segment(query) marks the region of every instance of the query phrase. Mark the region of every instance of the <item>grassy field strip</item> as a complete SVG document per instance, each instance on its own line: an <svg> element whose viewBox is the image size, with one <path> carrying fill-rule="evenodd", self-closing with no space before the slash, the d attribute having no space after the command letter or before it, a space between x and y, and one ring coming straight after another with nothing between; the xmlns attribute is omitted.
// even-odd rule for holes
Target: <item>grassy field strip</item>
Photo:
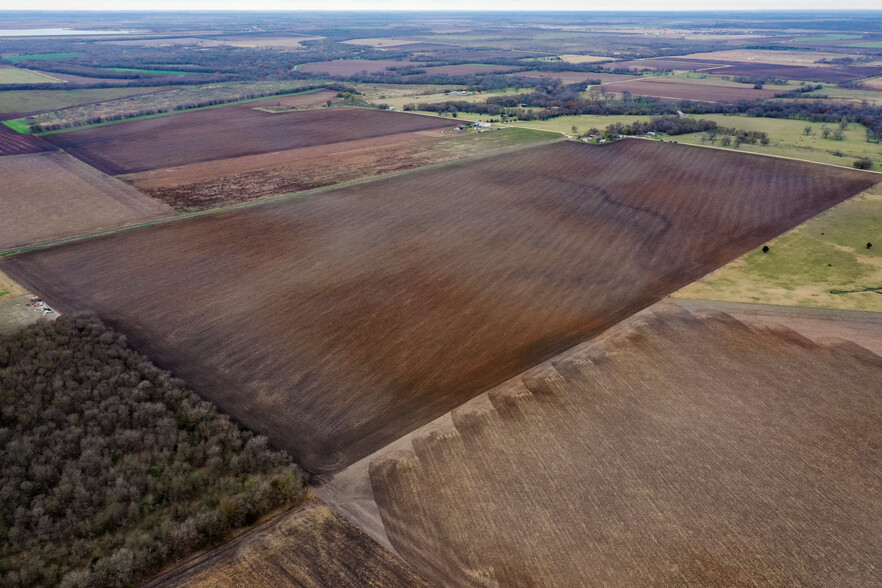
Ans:
<svg viewBox="0 0 882 588"><path fill-rule="evenodd" d="M115 67L111 68L101 68L109 71L130 72L171 75L197 75L210 72L177 71L175 70L160 70L148 69L130 68Z"/></svg>
<svg viewBox="0 0 882 588"><path fill-rule="evenodd" d="M731 302L882 312L882 196L882 185L878 185L826 211L788 232L769 242L770 252L753 251L715 271L674 294L676 298L715 300Z"/></svg>
<svg viewBox="0 0 882 588"><path fill-rule="evenodd" d="M798 157L773 153L768 153L746 149L742 147L755 147L757 146L744 145L738 149L705 144L699 142L695 143L688 141L680 141L680 137L688 137L685 135L670 139L666 139L671 142L680 143L711 149L748 153L761 156L798 161L837 168L855 169L852 165L833 163ZM877 169L871 170L860 170L866 173L882 174L882 170ZM646 137L628 137L631 139L636 139L652 141L660 140Z"/></svg>
<svg viewBox="0 0 882 588"><path fill-rule="evenodd" d="M0 121L4 125L17 132L23 134L30 134L29 131L28 126L24 119L13 119L11 120Z"/></svg>
<svg viewBox="0 0 882 588"><path fill-rule="evenodd" d="M363 178L338 184L241 203L207 210L181 214L162 219L60 239L53 240L26 246L12 248L0 251L0 258L26 251L45 248L133 229L176 221L233 210L255 206L288 199L312 195L348 186L363 184L409 174L420 171L444 167L454 164L480 160L489 157L558 142L563 139L557 138L553 140L516 145L495 151L481 154L466 158L444 162L374 177Z"/></svg>
<svg viewBox="0 0 882 588"><path fill-rule="evenodd" d="M65 80L59 79L40 72L14 67L0 67L0 84L22 84L45 83L49 84L66 83Z"/></svg>
<svg viewBox="0 0 882 588"><path fill-rule="evenodd" d="M3 57L2 59L10 61L17 61L31 59L36 59L40 60L45 59L53 59L77 57L86 54L83 52L70 52L68 53L57 53L37 54Z"/></svg>
<svg viewBox="0 0 882 588"><path fill-rule="evenodd" d="M55 89L27 90L11 90L0 92L0 114L49 111L58 110L91 103L105 101L137 95L149 94L172 89L168 86L153 86L135 87L131 86L99 89L65 89L61 91Z"/></svg>
<svg viewBox="0 0 882 588"><path fill-rule="evenodd" d="M844 140L826 139L822 137L823 127L833 130L839 127L834 123L818 123L796 120L714 114L692 116L716 122L722 127L732 127L748 131L762 131L768 133L771 142L768 146L745 144L741 145L738 150L753 153L777 156L832 165L840 167L851 167L855 158L868 157L874 162L873 171L882 171L882 144L867 143L865 139L865 128L857 123L850 123L844 132ZM701 145L702 133L675 136L672 140L688 144ZM805 135L806 127L811 127L811 134ZM834 155L835 150L841 152L841 156Z"/></svg>
<svg viewBox="0 0 882 588"><path fill-rule="evenodd" d="M33 134L40 136L109 125L118 123L151 118L175 114L200 110L204 110L262 100L280 98L317 92L326 88L316 88L308 90L299 91L283 94L271 95L206 106L176 110L115 120L37 133L30 133L27 125L26 118L14 119L1 122L10 128L20 133L27 134Z"/></svg>

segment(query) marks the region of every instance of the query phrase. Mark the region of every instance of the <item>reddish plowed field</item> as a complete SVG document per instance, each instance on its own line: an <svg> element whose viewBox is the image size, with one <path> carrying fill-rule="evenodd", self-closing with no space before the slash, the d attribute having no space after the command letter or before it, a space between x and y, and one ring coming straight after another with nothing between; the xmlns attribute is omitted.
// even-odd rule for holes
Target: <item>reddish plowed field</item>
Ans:
<svg viewBox="0 0 882 588"><path fill-rule="evenodd" d="M19 133L0 123L0 156L34 153L55 150L54 146L46 141L42 138L34 135L28 135Z"/></svg>
<svg viewBox="0 0 882 588"><path fill-rule="evenodd" d="M590 79L595 80L599 79L603 83L633 79L639 79L635 76L590 72L579 72L565 71L561 72L539 71L528 71L524 72L518 72L511 75L530 77L541 77L555 79L559 79L565 83L576 83L585 81Z"/></svg>
<svg viewBox="0 0 882 588"><path fill-rule="evenodd" d="M480 393L613 324L810 217L879 181L876 175L774 158L634 139L602 147L566 142L430 169L308 196L129 231L3 259L0 267L63 310L90 309L128 335L135 346L182 377L244 425L267 436L314 472L334 472Z"/></svg>
<svg viewBox="0 0 882 588"><path fill-rule="evenodd" d="M631 82L619 83L601 86L616 94L627 90L635 95L675 100L688 100L712 102L724 101L731 102L742 100L763 99L773 97L779 90L755 89L746 85L742 88L680 82L655 78Z"/></svg>
<svg viewBox="0 0 882 588"><path fill-rule="evenodd" d="M456 122L439 118L359 108L331 108L275 113L268 113L237 105L178 114L52 134L46 137L53 143L100 170L115 175L222 159L401 133L455 126Z"/></svg>
<svg viewBox="0 0 882 588"><path fill-rule="evenodd" d="M392 135L243 157L205 162L127 175L124 179L145 193L180 210L199 210L243 202L262 197L296 192L456 159L456 153L432 149L435 131Z"/></svg>

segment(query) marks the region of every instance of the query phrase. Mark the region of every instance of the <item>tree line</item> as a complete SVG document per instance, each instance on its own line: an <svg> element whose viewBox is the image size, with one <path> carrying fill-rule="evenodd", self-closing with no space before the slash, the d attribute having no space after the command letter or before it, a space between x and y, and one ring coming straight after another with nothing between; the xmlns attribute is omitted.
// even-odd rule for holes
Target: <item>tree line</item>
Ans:
<svg viewBox="0 0 882 588"><path fill-rule="evenodd" d="M10 335L0 336L0 585L26 587L56 585L71 587L121 586L141 581L166 564L197 550L222 542L232 530L251 524L266 512L303 501L305 477L286 454L269 448L266 439L242 429L128 346L125 339L91 316L71 315L52 322L42 322Z"/></svg>
<svg viewBox="0 0 882 588"><path fill-rule="evenodd" d="M576 84L560 84L559 80L545 80L529 92L491 97L481 104L455 100L431 104L405 105L404 110L418 109L440 113L462 111L497 116L503 120L515 118L519 120L543 120L565 115L631 115L654 116L674 115L680 112L688 114L745 114L751 117L760 117L801 120L820 123L838 123L843 120L866 126L866 141L878 143L882 141L882 107L872 106L867 103L839 103L816 101L784 100L761 100L711 103L682 101L678 102L662 101L656 98L632 96L626 93L616 98L601 94L585 97L579 95L592 81ZM806 85L807 90L793 90L797 94L803 91L813 91L817 87Z"/></svg>

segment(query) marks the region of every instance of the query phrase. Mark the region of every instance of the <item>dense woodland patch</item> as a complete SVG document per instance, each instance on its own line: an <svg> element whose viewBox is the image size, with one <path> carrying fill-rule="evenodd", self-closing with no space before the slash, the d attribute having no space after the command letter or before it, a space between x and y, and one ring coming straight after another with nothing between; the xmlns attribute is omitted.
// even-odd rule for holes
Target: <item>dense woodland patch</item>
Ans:
<svg viewBox="0 0 882 588"><path fill-rule="evenodd" d="M270 450L265 439L242 429L128 346L124 337L108 329L95 318L80 315L42 323L0 338L0 585L9 586L63 585L68 586L119 586L139 581L157 569L198 549L221 542L234 529L251 524L267 511L300 502L304 496L304 476L285 453Z"/></svg>

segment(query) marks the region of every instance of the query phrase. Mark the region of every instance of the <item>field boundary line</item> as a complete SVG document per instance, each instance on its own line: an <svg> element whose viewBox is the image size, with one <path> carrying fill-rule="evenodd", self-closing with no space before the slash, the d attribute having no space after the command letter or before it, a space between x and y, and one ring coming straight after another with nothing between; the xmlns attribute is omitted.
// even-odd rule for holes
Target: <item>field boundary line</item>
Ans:
<svg viewBox="0 0 882 588"><path fill-rule="evenodd" d="M683 297L670 295L663 300L669 303L684 307L690 310L710 307L721 312L749 314L760 316L803 318L833 320L863 324L870 323L882 325L882 311L872 311L802 306L783 304L740 302L689 297Z"/></svg>
<svg viewBox="0 0 882 588"><path fill-rule="evenodd" d="M767 157L796 161L817 165L833 167L839 169L848 169L857 172L861 172L882 175L882 171L868 170L862 170L849 166L811 160L780 155L754 152L750 151L740 151L736 149L699 144L685 143L680 143L670 138L665 141L683 145L730 152ZM625 139L636 139L656 142L660 139L657 139L639 136L629 136Z"/></svg>
<svg viewBox="0 0 882 588"><path fill-rule="evenodd" d="M141 223L27 245L0 250L0 258L32 250L41 249L87 239L98 237L129 230L178 221L272 203L290 199L313 195L340 188L374 182L412 173L480 160L490 157L499 156L526 149L535 148L563 141L562 137L551 140L528 144L511 146L504 149L463 158L372 177L361 178L347 182L325 186L303 191L283 194L270 197L196 212L184 213L174 216Z"/></svg>

